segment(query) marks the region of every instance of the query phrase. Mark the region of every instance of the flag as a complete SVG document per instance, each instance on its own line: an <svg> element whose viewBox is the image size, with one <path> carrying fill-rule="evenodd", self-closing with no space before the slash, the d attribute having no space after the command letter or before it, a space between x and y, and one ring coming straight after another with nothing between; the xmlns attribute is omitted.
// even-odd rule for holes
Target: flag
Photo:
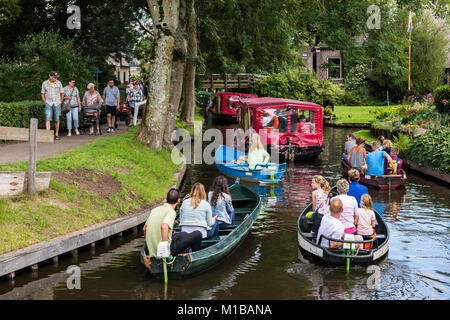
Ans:
<svg viewBox="0 0 450 320"><path fill-rule="evenodd" d="M411 33L413 27L412 20L412 13L410 10L409 15L408 29L408 33Z"/></svg>

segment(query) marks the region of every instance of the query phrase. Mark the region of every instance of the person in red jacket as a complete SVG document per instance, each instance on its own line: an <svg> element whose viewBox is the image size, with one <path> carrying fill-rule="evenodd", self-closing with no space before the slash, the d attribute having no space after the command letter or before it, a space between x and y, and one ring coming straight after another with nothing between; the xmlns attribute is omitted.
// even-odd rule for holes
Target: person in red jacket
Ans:
<svg viewBox="0 0 450 320"><path fill-rule="evenodd" d="M311 133L311 124L306 122L306 117L303 115L300 116L300 121L296 126L295 130L296 132L305 133Z"/></svg>

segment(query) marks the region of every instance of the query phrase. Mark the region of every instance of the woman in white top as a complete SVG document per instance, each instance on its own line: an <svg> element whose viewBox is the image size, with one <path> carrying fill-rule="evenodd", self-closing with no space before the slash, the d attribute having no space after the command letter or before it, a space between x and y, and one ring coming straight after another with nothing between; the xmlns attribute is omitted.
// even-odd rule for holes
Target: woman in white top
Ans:
<svg viewBox="0 0 450 320"><path fill-rule="evenodd" d="M212 215L212 209L210 205L206 200L206 194L204 186L200 183L195 183L192 188L190 194L190 198L183 201L180 210L180 221L181 231L189 233L196 231L201 231L203 238L207 238L207 231L211 229L215 224L216 220Z"/></svg>
<svg viewBox="0 0 450 320"><path fill-rule="evenodd" d="M356 226L355 228L356 212L358 206L356 198L352 196L348 196L347 194L349 190L349 185L348 181L344 179L340 179L336 184L339 195L333 198L338 198L342 201L343 207L343 212L340 214L339 219L344 225L346 234L352 234L356 235L357 231Z"/></svg>

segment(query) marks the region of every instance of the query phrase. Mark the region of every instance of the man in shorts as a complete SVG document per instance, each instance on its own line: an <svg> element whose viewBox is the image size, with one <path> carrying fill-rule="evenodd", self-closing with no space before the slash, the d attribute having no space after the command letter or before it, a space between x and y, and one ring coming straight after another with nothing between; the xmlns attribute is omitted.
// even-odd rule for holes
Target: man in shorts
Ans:
<svg viewBox="0 0 450 320"><path fill-rule="evenodd" d="M42 83L41 93L41 97L44 103L44 109L46 124L46 129L50 130L52 118L55 122L55 140L59 140L59 130L61 110L61 104L64 98L64 89L62 83L56 79L60 76L54 71L49 72L49 79Z"/></svg>
<svg viewBox="0 0 450 320"><path fill-rule="evenodd" d="M110 79L107 86L105 88L103 93L103 97L104 105L106 109L107 117L108 128L107 132L110 133L114 132L114 126L118 107L119 109L120 99L120 93L118 88L114 84L114 79Z"/></svg>

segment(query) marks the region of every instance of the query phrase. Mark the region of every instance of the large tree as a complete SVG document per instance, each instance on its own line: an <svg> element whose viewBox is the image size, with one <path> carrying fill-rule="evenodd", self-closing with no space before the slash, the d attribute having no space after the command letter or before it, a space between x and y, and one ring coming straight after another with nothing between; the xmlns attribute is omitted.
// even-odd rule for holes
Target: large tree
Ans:
<svg viewBox="0 0 450 320"><path fill-rule="evenodd" d="M163 146L164 132L168 122L168 114L171 83L172 65L173 56L179 22L180 2L184 2L184 0L179 1L175 0L147 0L153 23L155 38L154 51L154 55L150 65L149 78L149 89L146 109L144 113L141 125L136 135L136 138L151 149L160 150Z"/></svg>
<svg viewBox="0 0 450 320"><path fill-rule="evenodd" d="M188 39L186 62L183 83L183 101L180 119L190 124L193 124L195 112L195 88L196 66L196 62L198 49L197 36L197 17L194 6L194 0L188 0L186 27L186 32Z"/></svg>

